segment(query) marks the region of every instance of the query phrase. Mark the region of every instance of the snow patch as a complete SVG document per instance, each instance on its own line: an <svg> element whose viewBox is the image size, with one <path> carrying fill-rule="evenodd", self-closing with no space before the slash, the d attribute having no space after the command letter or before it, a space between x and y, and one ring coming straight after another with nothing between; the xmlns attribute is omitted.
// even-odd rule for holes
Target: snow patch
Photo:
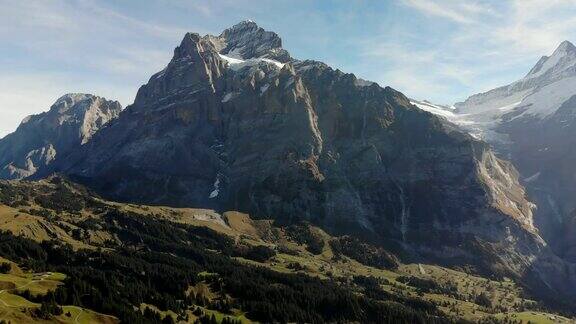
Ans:
<svg viewBox="0 0 576 324"><path fill-rule="evenodd" d="M576 77L570 77L558 81L543 87L525 98L522 102L523 105L532 105L525 113L526 114L542 117L546 117L556 112L564 102L571 98L576 92Z"/></svg>
<svg viewBox="0 0 576 324"><path fill-rule="evenodd" d="M213 185L214 190L210 193L209 198L211 199L215 198L219 195L220 185L220 181L221 175L219 172L216 177L216 179Z"/></svg>
<svg viewBox="0 0 576 324"><path fill-rule="evenodd" d="M518 100L511 102L508 97L507 100L501 101L498 105L486 110L485 107L475 106L480 110L467 113L460 111L453 106L451 107L433 104L427 101L421 101L411 100L411 103L421 109L445 118L449 121L463 129L476 139L496 143L500 143L504 144L509 142L508 135L495 131L504 115L521 106L523 102ZM517 119L520 115L513 117Z"/></svg>
<svg viewBox="0 0 576 324"><path fill-rule="evenodd" d="M260 95L264 94L269 88L270 87L270 83L269 85L268 83L260 87Z"/></svg>
<svg viewBox="0 0 576 324"><path fill-rule="evenodd" d="M223 103L225 103L229 101L235 97L240 93L236 92L228 92L230 93L226 93L221 101Z"/></svg>
<svg viewBox="0 0 576 324"><path fill-rule="evenodd" d="M244 60L232 57L233 56L221 55L223 54L218 54L220 58L224 59L227 62L232 65L237 64L241 64L245 62Z"/></svg>
<svg viewBox="0 0 576 324"><path fill-rule="evenodd" d="M283 68L285 64L271 59L263 58L258 58L255 60L260 60L265 62L273 64L279 68L280 69L282 69Z"/></svg>
<svg viewBox="0 0 576 324"><path fill-rule="evenodd" d="M511 110L516 107L522 103L522 101L517 101L519 102L512 103L512 104L497 108L497 110L502 111L507 111Z"/></svg>
<svg viewBox="0 0 576 324"><path fill-rule="evenodd" d="M250 66L255 66L263 62L269 64L278 68L278 69L282 69L285 64L271 59L265 58L253 58L245 60L234 56L234 54L230 55L217 54L228 63L229 68L235 71L239 70L247 66L252 67Z"/></svg>
<svg viewBox="0 0 576 324"><path fill-rule="evenodd" d="M411 101L411 105L412 104L416 106L422 110L433 113L433 114L438 115L445 117L449 119L453 118L457 115L448 107L447 107L431 104L433 103L416 101Z"/></svg>
<svg viewBox="0 0 576 324"><path fill-rule="evenodd" d="M525 182L528 183L535 181L538 179L541 173L540 171L531 176L524 179Z"/></svg>

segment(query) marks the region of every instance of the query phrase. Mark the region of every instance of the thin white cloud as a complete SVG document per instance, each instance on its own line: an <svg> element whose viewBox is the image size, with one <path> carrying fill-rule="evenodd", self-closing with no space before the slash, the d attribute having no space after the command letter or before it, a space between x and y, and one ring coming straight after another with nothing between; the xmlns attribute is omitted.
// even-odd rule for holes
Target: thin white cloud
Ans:
<svg viewBox="0 0 576 324"><path fill-rule="evenodd" d="M576 1L568 0L516 0L511 3L511 10L505 23L493 29L491 36L503 44L520 51L527 52L531 54L544 54L549 52L563 40L573 37L576 29L576 17L573 16L576 9Z"/></svg>
<svg viewBox="0 0 576 324"><path fill-rule="evenodd" d="M44 1L21 1L15 2L7 0L0 0L0 5L2 9L0 12L0 17L3 21L2 30L11 29L24 26L36 28L45 28L62 30L63 29L69 29L72 22L72 20L63 13L59 8L61 8L60 2L48 0Z"/></svg>
<svg viewBox="0 0 576 324"><path fill-rule="evenodd" d="M363 41L360 54L363 60L372 64L378 62L383 63L390 68L383 68L379 74L372 77L378 82L392 86L408 95L417 97L432 93L448 94L450 90L449 85L454 82L465 85L472 85L476 75L474 71L462 64L458 64L458 58L455 53L446 53L440 48L433 47L425 48L416 48L408 43L404 43L397 40L377 39L370 38ZM373 71L379 71L379 67L375 67Z"/></svg>
<svg viewBox="0 0 576 324"><path fill-rule="evenodd" d="M429 29L425 31L414 29L405 32L410 36L396 37L392 35L375 36L362 42L361 50L362 54L387 60L380 74L374 78L381 82L387 82L410 95L428 97L456 97L460 100L473 93L492 88L515 80L523 76L541 56L550 54L560 42L566 39L576 41L576 0L521 0L499 1L412 0L398 0L398 3L424 18L422 25ZM438 83L450 85L444 94L438 94ZM433 41L427 39L431 36L442 36ZM400 80L397 84L391 83L395 80Z"/></svg>
<svg viewBox="0 0 576 324"><path fill-rule="evenodd" d="M113 56L106 56L97 61L87 63L101 71L106 71L118 75L122 75L133 78L145 78L151 76L151 71L155 72L161 70L170 60L172 52L165 50L130 47L122 47L115 50Z"/></svg>
<svg viewBox="0 0 576 324"><path fill-rule="evenodd" d="M417 0L403 0L404 4L417 10L429 16L444 18L463 24L469 24L476 23L480 15L487 14L494 14L494 11L489 7L480 3L476 2L452 1Z"/></svg>
<svg viewBox="0 0 576 324"><path fill-rule="evenodd" d="M162 0L163 5L170 5L178 7L184 9L192 10L199 13L204 16L208 17L212 17L214 14L214 1L196 0Z"/></svg>
<svg viewBox="0 0 576 324"><path fill-rule="evenodd" d="M412 68L404 68L391 72L386 72L380 77L388 84L393 84L395 88L400 89L405 94L411 97L420 98L430 92L447 93L451 90L448 84L440 82L432 75L428 75L424 73L420 74Z"/></svg>
<svg viewBox="0 0 576 324"><path fill-rule="evenodd" d="M186 29L159 24L148 21L143 21L116 11L100 4L99 2L91 0L78 0L79 2L85 9L89 10L98 15L102 18L106 18L112 20L117 20L121 23L129 26L134 29L144 32L151 36L165 38L169 40L173 40L175 35L182 35L188 31Z"/></svg>

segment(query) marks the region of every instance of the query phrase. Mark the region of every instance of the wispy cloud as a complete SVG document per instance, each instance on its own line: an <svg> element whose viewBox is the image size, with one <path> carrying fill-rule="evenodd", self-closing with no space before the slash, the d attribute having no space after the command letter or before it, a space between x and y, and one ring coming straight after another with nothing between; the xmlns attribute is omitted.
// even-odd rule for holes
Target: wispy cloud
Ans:
<svg viewBox="0 0 576 324"><path fill-rule="evenodd" d="M163 24L154 23L149 21L143 21L109 8L101 4L101 2L90 0L78 0L84 9L88 10L99 16L99 18L106 18L109 20L115 20L119 23L127 25L130 28L143 32L151 36L166 38L170 40L174 40L174 35L183 35L187 30L185 29Z"/></svg>
<svg viewBox="0 0 576 324"><path fill-rule="evenodd" d="M410 95L437 100L460 100L471 94L505 84L521 77L527 72L540 56L551 53L560 42L566 39L576 40L576 0L521 0L499 1L417 0L397 0L399 6L420 17L417 27L403 26L402 37L387 34L373 36L363 40L361 50L362 56L378 58L386 61L382 66L379 73L372 73L373 77L384 83L389 83ZM441 93L437 92L440 84L447 89Z"/></svg>
<svg viewBox="0 0 576 324"><path fill-rule="evenodd" d="M378 75L373 75L379 82L396 87L411 96L421 96L431 93L439 93L446 94L451 92L450 84L455 82L460 84L471 85L475 76L475 72L462 65L456 63L457 58L436 48L415 49L403 44L394 42L390 43L382 42L375 46L373 40L366 40L360 54L365 62L384 62L388 68L374 69Z"/></svg>
<svg viewBox="0 0 576 324"><path fill-rule="evenodd" d="M486 14L494 14L494 11L489 7L478 2L450 1L418 0L401 0L404 4L430 16L448 19L458 23L466 24L470 24L478 22L479 16Z"/></svg>
<svg viewBox="0 0 576 324"><path fill-rule="evenodd" d="M576 1L570 0L516 0L511 3L507 21L493 29L491 36L501 43L525 52L536 53L544 53L548 52L561 41L573 37L576 30L576 18L574 15L576 8Z"/></svg>

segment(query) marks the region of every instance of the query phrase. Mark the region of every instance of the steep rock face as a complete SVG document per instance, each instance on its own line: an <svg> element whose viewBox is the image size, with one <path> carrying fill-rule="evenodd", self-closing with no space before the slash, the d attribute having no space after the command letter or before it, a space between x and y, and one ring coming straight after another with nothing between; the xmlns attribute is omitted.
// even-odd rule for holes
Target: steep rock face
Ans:
<svg viewBox="0 0 576 324"><path fill-rule="evenodd" d="M566 253L565 246L576 244L576 240L572 241L574 236L563 236L558 233L575 230L564 228L573 226L571 216L576 209L576 156L573 149L576 144L574 137L576 133L576 47L565 40L550 57L544 55L523 79L506 86L472 96L463 103L456 104L457 113L446 117L491 143L503 155L512 160L519 170L531 197L537 205L535 221L542 235L551 245L557 253L572 262L576 262L572 253Z"/></svg>
<svg viewBox="0 0 576 324"><path fill-rule="evenodd" d="M576 211L573 211L564 221L565 224L557 234L559 237L557 249L562 252L561 256L565 259L570 260L576 260Z"/></svg>
<svg viewBox="0 0 576 324"><path fill-rule="evenodd" d="M114 123L97 133L91 141L65 158L58 159L51 170L60 171L112 198L132 201L246 211L257 217L275 218L278 222L312 221L335 233L355 233L411 257L433 259L446 263L469 264L483 270L522 277L534 275L535 282L549 288L563 289L560 279L572 286L569 267L539 274L545 258L555 268L558 264L532 225L532 209L511 165L496 158L487 146L430 114L419 110L401 93L335 70L320 62L294 60L281 48L278 36L263 30L251 22L243 22L218 36L187 34L164 70L154 75L139 91L134 104L126 109Z"/></svg>
<svg viewBox="0 0 576 324"><path fill-rule="evenodd" d="M24 119L16 131L0 140L0 179L21 179L32 175L51 164L58 155L66 156L74 149L87 142L100 129L110 121L118 116L121 110L120 103L113 101L109 101L103 98L87 94L68 94L58 99L51 107L48 112L30 116Z"/></svg>

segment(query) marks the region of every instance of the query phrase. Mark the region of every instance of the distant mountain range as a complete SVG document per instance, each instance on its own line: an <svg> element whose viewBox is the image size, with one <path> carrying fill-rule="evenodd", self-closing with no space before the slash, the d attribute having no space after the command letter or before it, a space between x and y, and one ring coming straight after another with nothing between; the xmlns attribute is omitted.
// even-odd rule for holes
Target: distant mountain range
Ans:
<svg viewBox="0 0 576 324"><path fill-rule="evenodd" d="M534 204L528 200L514 165L498 157L484 140L498 139L496 149L500 152L508 142L500 139L500 130L506 128L509 141L523 134L513 126L523 120L536 123L565 110L537 106L545 92L558 94L555 102L566 96L553 88L571 68L559 71L574 49L565 43L551 57L544 59L523 81L467 100L454 108L412 101L401 93L332 68L322 62L294 59L282 46L280 36L246 20L215 36L187 33L166 66L139 89L134 103L121 111L120 104L90 95L67 95L57 101L49 112L24 121L16 132L0 140L2 179L38 179L59 173L109 199L122 202L246 212L256 219L273 219L278 227L309 222L333 235L353 235L407 261L436 263L483 275L517 280L537 297L562 303L576 299L576 265L558 257L549 247L539 228L543 222L533 220ZM522 173L531 163L518 161ZM509 151L512 158L516 161L516 151ZM536 174L531 183L540 183Z"/></svg>

